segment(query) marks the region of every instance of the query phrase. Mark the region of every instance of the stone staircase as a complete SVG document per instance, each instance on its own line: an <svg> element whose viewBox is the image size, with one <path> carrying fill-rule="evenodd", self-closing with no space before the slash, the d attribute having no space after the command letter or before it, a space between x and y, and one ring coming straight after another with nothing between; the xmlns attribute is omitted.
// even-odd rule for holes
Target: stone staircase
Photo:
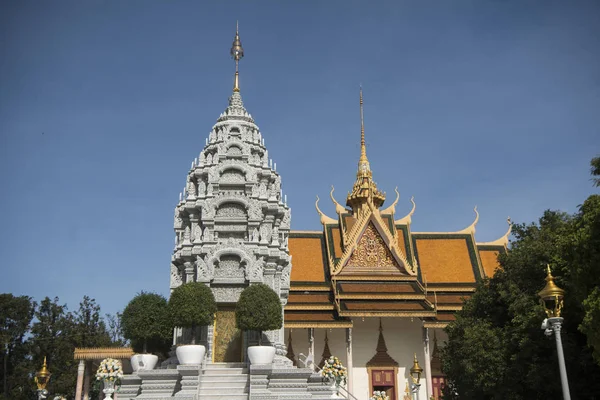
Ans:
<svg viewBox="0 0 600 400"><path fill-rule="evenodd" d="M249 377L247 364L243 363L206 363L200 376L198 389L199 399L205 400L223 400L227 399L236 400L248 400L249 396Z"/></svg>

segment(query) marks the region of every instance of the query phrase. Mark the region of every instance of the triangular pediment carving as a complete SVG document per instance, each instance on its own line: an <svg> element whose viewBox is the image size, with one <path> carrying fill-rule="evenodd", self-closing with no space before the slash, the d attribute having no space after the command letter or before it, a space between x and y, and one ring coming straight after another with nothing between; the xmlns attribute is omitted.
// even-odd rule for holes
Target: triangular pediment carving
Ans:
<svg viewBox="0 0 600 400"><path fill-rule="evenodd" d="M393 234L385 225L377 209L372 208L358 218L351 230L347 233L344 253L331 271L333 276L346 273L353 274L389 273L396 275L416 275L416 272L408 262L401 249L398 248L397 241Z"/></svg>
<svg viewBox="0 0 600 400"><path fill-rule="evenodd" d="M346 264L346 268L357 268L364 269L368 268L381 269L388 269L392 268L401 269L384 240L375 227L373 222L369 222L354 251Z"/></svg>

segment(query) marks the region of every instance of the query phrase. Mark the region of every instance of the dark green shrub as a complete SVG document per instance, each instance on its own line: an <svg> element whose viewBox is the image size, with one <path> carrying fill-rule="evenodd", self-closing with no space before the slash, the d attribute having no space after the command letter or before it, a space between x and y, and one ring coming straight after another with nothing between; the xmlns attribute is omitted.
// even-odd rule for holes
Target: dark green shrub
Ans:
<svg viewBox="0 0 600 400"><path fill-rule="evenodd" d="M205 284L198 282L191 282L182 285L173 290L168 305L171 321L176 327L192 328L192 344L196 344L196 327L209 325L213 323L217 307L212 291Z"/></svg>
<svg viewBox="0 0 600 400"><path fill-rule="evenodd" d="M254 284L244 289L236 306L236 323L238 328L246 331L250 330L259 332L259 344L262 344L262 332L264 331L280 329L283 325L282 308L279 296L268 286L264 284Z"/></svg>
<svg viewBox="0 0 600 400"><path fill-rule="evenodd" d="M121 324L124 337L133 343L142 344L143 348L143 353L147 353L148 349L148 342L153 343L166 340L172 335L172 329L169 320L167 308L167 301L162 295L142 291L133 298L125 308L121 317Z"/></svg>

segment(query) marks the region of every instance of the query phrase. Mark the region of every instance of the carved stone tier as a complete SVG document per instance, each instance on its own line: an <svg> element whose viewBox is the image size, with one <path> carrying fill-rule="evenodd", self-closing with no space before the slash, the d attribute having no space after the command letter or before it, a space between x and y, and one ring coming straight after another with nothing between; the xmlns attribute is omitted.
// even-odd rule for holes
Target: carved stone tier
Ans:
<svg viewBox="0 0 600 400"><path fill-rule="evenodd" d="M282 304L286 305L289 292L291 266L288 245L291 217L291 211L282 197L281 178L268 158L268 153L261 134L253 119L244 107L240 93L235 91L229 99L229 106L220 116L210 133L205 146L198 158L194 160L186 178L185 188L175 209L174 227L176 236L175 246L171 262L171 290L189 281L202 282L210 286L218 303L224 305L237 302L243 289L252 283L266 283L279 294ZM278 355L285 356L283 330L264 333L276 347ZM213 354L211 329L209 326L207 356Z"/></svg>

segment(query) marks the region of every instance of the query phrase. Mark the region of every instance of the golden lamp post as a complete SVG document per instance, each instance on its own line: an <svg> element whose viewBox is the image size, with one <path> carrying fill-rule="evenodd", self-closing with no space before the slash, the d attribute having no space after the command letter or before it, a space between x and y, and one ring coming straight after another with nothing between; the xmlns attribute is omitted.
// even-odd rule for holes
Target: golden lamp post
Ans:
<svg viewBox="0 0 600 400"><path fill-rule="evenodd" d="M34 379L37 386L38 400L45 399L48 394L46 387L49 381L52 374L50 372L47 368L46 356L44 360L42 368L36 373Z"/></svg>
<svg viewBox="0 0 600 400"><path fill-rule="evenodd" d="M414 400L419 400L420 379L422 374L423 370L420 366L417 359L416 353L415 352L414 357L413 365L410 370L410 374L412 382L412 390Z"/></svg>
<svg viewBox="0 0 600 400"><path fill-rule="evenodd" d="M563 400L570 400L570 394L561 338L561 328L563 321L561 314L563 306L564 296L564 290L557 286L551 273L550 266L547 265L546 285L538 294L540 298L540 302L544 308L547 317L542 324L542 328L547 336L551 336L554 332L556 342L559 365L563 395Z"/></svg>

